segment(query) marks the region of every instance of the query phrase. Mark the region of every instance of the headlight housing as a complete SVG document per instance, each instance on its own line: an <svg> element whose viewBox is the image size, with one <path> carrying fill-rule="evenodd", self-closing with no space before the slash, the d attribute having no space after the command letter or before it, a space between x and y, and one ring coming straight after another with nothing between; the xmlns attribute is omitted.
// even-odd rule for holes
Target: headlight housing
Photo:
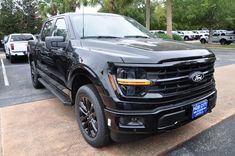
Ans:
<svg viewBox="0 0 235 156"><path fill-rule="evenodd" d="M132 67L131 68L123 67L120 67L116 68L116 76L117 84L121 91L125 96L138 96L140 97L146 95L148 86L151 84L151 81L147 80L147 74L144 69L140 68L136 68Z"/></svg>

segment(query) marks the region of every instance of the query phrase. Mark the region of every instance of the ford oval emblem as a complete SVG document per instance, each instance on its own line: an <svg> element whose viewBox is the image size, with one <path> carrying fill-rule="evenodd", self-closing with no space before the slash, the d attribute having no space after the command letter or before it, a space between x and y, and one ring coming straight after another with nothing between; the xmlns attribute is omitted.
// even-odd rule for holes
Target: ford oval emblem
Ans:
<svg viewBox="0 0 235 156"><path fill-rule="evenodd" d="M199 82L203 80L204 78L204 73L197 71L199 72L195 72L191 74L190 73L189 79L193 81L194 82Z"/></svg>

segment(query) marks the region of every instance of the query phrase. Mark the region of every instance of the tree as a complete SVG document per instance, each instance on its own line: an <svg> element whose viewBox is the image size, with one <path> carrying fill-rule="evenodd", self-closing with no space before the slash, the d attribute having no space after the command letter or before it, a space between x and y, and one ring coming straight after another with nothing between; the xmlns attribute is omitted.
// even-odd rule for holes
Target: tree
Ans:
<svg viewBox="0 0 235 156"><path fill-rule="evenodd" d="M146 0L146 27L149 31L150 29L150 11L151 13L150 6L150 0Z"/></svg>
<svg viewBox="0 0 235 156"><path fill-rule="evenodd" d="M234 17L235 1L231 0L196 0L198 1L192 0L174 0L173 6L174 10L174 22L177 28L184 29L197 29L206 28L210 30L210 34L209 41L210 41L214 29L226 29L230 27L234 28L235 24L234 25L235 21L233 19Z"/></svg>
<svg viewBox="0 0 235 156"><path fill-rule="evenodd" d="M16 2L12 0L2 0L1 4L0 15L0 29L3 34L8 34L12 33L17 32L20 30L19 27L15 27L18 26L22 25L21 24L20 20L22 15L18 8L17 6L16 8Z"/></svg>
<svg viewBox="0 0 235 156"><path fill-rule="evenodd" d="M166 0L166 4L167 18L166 16L167 20L167 35L171 37L172 39L172 0Z"/></svg>

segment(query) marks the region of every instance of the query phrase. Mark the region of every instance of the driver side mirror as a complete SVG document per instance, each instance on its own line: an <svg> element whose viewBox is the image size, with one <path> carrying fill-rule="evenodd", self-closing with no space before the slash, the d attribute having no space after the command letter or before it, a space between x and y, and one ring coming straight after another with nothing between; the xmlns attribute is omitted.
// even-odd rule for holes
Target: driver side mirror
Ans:
<svg viewBox="0 0 235 156"><path fill-rule="evenodd" d="M45 42L46 46L48 49L57 48L66 48L68 44L68 42L65 42L65 38L62 36L49 36L45 38Z"/></svg>

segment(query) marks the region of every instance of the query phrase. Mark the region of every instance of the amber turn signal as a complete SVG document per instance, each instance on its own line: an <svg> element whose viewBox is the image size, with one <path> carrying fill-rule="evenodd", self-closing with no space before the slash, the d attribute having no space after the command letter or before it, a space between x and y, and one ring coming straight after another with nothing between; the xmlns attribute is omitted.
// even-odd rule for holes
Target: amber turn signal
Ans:
<svg viewBox="0 0 235 156"><path fill-rule="evenodd" d="M146 86L151 85L151 81L144 79L117 79L118 84L122 85L137 86Z"/></svg>
<svg viewBox="0 0 235 156"><path fill-rule="evenodd" d="M113 79L113 77L109 72L108 77L110 82L112 86L112 87L114 90L115 92L117 89L115 83Z"/></svg>

